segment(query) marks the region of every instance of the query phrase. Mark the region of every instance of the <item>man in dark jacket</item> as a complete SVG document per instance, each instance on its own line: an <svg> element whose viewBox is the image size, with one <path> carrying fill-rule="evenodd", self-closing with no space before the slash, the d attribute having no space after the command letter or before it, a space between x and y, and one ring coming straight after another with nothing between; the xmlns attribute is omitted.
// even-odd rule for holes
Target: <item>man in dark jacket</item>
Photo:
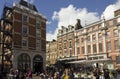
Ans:
<svg viewBox="0 0 120 79"><path fill-rule="evenodd" d="M108 68L104 68L106 69L103 69L104 73L104 78L106 79L110 79L109 72Z"/></svg>

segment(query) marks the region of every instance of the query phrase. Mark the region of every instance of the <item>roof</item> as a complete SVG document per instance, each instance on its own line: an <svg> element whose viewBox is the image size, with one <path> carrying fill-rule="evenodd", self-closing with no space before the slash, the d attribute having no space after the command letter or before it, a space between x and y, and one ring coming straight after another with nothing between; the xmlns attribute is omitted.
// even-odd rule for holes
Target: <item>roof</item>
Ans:
<svg viewBox="0 0 120 79"><path fill-rule="evenodd" d="M20 0L19 4L24 6L28 8L37 12L38 12L37 7L36 9L35 5L29 3L23 0Z"/></svg>

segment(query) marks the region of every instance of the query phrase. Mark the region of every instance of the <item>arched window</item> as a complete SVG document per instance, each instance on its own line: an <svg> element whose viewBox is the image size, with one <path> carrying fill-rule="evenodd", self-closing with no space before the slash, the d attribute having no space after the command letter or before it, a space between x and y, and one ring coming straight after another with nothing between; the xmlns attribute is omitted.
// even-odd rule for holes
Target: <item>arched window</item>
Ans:
<svg viewBox="0 0 120 79"><path fill-rule="evenodd" d="M30 69L31 62L30 64L30 59L29 55L25 54L21 54L18 58L18 69L22 69L27 70L29 67Z"/></svg>

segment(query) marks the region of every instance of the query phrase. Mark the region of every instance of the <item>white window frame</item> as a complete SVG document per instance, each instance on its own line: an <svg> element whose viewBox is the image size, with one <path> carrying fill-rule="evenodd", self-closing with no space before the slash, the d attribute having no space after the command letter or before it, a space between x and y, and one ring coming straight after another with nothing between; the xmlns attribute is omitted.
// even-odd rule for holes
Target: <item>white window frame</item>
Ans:
<svg viewBox="0 0 120 79"><path fill-rule="evenodd" d="M36 30L36 35L37 37L41 37L41 31L37 29Z"/></svg>
<svg viewBox="0 0 120 79"><path fill-rule="evenodd" d="M22 48L28 48L28 39L27 38L23 38L22 41ZM26 41L26 46L23 45L23 42Z"/></svg>
<svg viewBox="0 0 120 79"><path fill-rule="evenodd" d="M24 34L28 34L29 32L28 26L23 25L22 28L22 33ZM24 28L27 28L27 33L24 32Z"/></svg>
<svg viewBox="0 0 120 79"><path fill-rule="evenodd" d="M41 40L36 40L36 48L37 50L41 50Z"/></svg>
<svg viewBox="0 0 120 79"><path fill-rule="evenodd" d="M22 22L29 22L29 18L27 14L23 14L22 17ZM24 17L28 17L27 18L25 21Z"/></svg>

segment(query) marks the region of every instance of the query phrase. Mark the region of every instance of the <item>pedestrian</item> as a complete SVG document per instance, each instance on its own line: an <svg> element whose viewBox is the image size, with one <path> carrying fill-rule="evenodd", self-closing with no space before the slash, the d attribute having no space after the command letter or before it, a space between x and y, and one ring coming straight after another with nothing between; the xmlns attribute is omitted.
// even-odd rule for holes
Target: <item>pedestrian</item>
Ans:
<svg viewBox="0 0 120 79"><path fill-rule="evenodd" d="M110 79L109 72L108 68L104 68L106 69L103 69L104 74L104 78L106 79Z"/></svg>
<svg viewBox="0 0 120 79"><path fill-rule="evenodd" d="M117 79L120 79L120 68L119 68L115 71L117 71Z"/></svg>
<svg viewBox="0 0 120 79"><path fill-rule="evenodd" d="M28 79L32 79L32 71L33 70L29 69L27 75L28 73Z"/></svg>
<svg viewBox="0 0 120 79"><path fill-rule="evenodd" d="M14 73L13 77L15 78L13 79L19 79L19 74L18 70L15 70Z"/></svg>
<svg viewBox="0 0 120 79"><path fill-rule="evenodd" d="M100 74L101 74L100 70L97 66L94 71L94 77L95 75L96 79L99 79L100 78Z"/></svg>
<svg viewBox="0 0 120 79"><path fill-rule="evenodd" d="M38 79L45 79L44 76L45 75L40 75Z"/></svg>
<svg viewBox="0 0 120 79"><path fill-rule="evenodd" d="M63 79L70 79L69 72L68 74L68 69L65 69L65 73L64 74Z"/></svg>

